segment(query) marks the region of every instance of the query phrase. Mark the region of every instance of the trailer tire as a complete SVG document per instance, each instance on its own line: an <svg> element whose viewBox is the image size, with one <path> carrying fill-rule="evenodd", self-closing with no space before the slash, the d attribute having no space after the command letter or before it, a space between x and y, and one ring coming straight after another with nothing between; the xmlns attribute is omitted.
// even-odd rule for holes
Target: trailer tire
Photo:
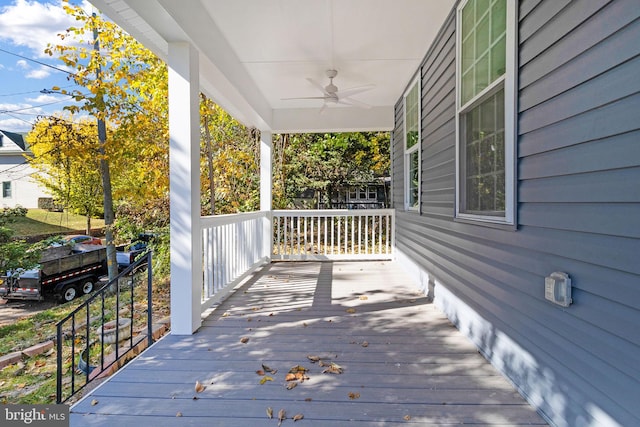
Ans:
<svg viewBox="0 0 640 427"><path fill-rule="evenodd" d="M63 287L59 297L60 302L67 302L72 301L76 297L78 293L76 287L72 284L68 284Z"/></svg>
<svg viewBox="0 0 640 427"><path fill-rule="evenodd" d="M79 283L81 284L80 288L83 294L90 294L94 289L94 279L90 278L88 278L83 280Z"/></svg>

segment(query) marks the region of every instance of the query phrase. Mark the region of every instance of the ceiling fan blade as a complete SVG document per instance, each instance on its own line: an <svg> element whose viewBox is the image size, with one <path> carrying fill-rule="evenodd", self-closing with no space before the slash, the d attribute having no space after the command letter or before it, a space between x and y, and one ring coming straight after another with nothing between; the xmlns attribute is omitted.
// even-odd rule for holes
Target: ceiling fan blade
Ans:
<svg viewBox="0 0 640 427"><path fill-rule="evenodd" d="M310 78L307 78L307 82L308 81L315 87L323 93L325 93L325 89L323 85L320 83Z"/></svg>
<svg viewBox="0 0 640 427"><path fill-rule="evenodd" d="M373 84L369 84L367 85L350 88L343 90L338 91L337 94L340 97L345 97L350 96L370 90L374 88L376 86Z"/></svg>
<svg viewBox="0 0 640 427"><path fill-rule="evenodd" d="M319 114L324 114L325 110L326 112L327 107L327 103L325 102L321 108L320 107Z"/></svg>
<svg viewBox="0 0 640 427"><path fill-rule="evenodd" d="M297 97L285 98L281 98L281 100L294 100L313 99L326 99L326 97L324 96L318 96L314 97Z"/></svg>
<svg viewBox="0 0 640 427"><path fill-rule="evenodd" d="M373 107L369 104L365 103L352 98L342 98L337 102L344 105L349 105L367 109L369 109Z"/></svg>

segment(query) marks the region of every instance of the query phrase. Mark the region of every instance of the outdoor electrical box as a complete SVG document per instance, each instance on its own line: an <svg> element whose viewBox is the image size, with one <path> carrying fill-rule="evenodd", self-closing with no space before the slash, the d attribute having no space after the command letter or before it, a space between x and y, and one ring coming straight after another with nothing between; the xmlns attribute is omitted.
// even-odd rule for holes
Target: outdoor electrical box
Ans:
<svg viewBox="0 0 640 427"><path fill-rule="evenodd" d="M545 278L545 299L564 307L568 307L572 303L571 292L571 280L568 274L563 272L554 272Z"/></svg>

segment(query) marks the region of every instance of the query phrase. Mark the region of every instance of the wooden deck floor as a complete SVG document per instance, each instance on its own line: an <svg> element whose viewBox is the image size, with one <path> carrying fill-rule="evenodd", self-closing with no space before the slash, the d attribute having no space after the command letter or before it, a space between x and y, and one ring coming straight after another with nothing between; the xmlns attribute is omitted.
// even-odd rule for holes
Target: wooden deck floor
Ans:
<svg viewBox="0 0 640 427"><path fill-rule="evenodd" d="M543 420L431 303L420 296L407 278L393 262L272 263L248 281L211 313L195 335L183 337L168 335L72 408L71 426L278 426L277 414L283 408L287 413L282 426L446 426L463 424L494 426L547 425ZM285 376L296 364L308 368L307 380L287 390ZM334 362L344 369L342 374L322 373L326 368L310 361L307 356L318 356L327 364ZM278 371L261 377L262 364ZM205 386L204 392L195 393L196 380ZM294 422L292 416L303 413L304 419ZM273 409L274 419L266 417L269 406Z"/></svg>

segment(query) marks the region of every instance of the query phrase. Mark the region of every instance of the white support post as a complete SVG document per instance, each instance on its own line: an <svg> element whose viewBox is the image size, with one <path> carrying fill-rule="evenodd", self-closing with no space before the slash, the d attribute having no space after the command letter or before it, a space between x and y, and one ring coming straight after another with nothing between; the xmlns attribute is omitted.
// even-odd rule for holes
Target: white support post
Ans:
<svg viewBox="0 0 640 427"><path fill-rule="evenodd" d="M178 335L190 335L200 327L201 321L200 307L202 278L202 262L200 228L200 178L199 157L200 153L199 108L199 63L198 52L188 42L171 42L169 46L169 120L170 142L170 222L171 242L170 246L171 268L171 333Z"/></svg>
<svg viewBox="0 0 640 427"><path fill-rule="evenodd" d="M260 152L260 210L266 212L266 216L264 220L263 233L264 251L269 261L273 252L272 211L272 135L270 131L261 131Z"/></svg>

